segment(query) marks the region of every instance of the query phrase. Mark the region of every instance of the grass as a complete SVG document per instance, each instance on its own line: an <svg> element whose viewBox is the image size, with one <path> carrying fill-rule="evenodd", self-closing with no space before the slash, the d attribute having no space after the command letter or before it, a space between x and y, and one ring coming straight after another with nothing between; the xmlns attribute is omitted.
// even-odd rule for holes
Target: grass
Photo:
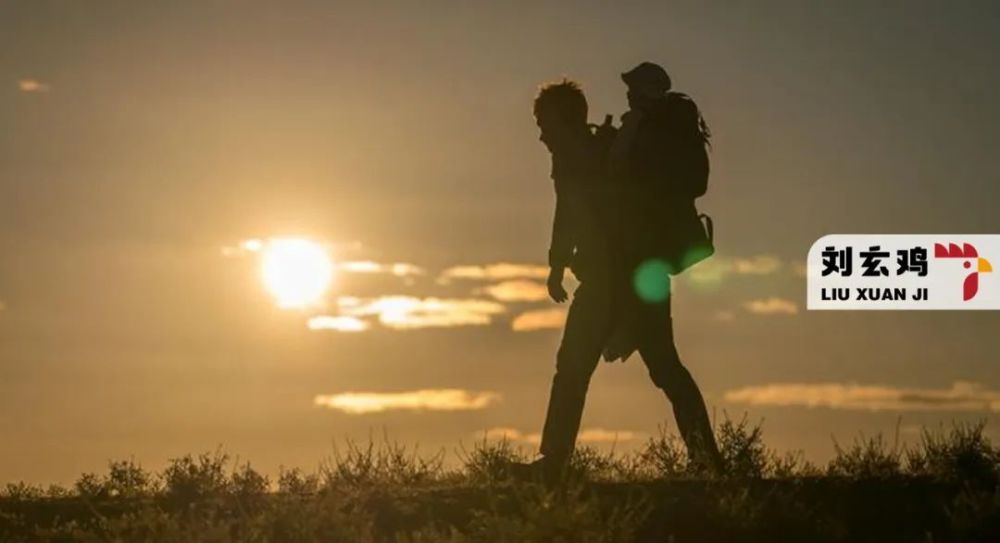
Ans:
<svg viewBox="0 0 1000 543"><path fill-rule="evenodd" d="M690 465L679 438L663 429L634 454L604 453L582 446L573 457L565 482L551 486L510 480L505 466L526 459L524 453L507 441L482 441L459 451L462 465L445 468L443 452L428 455L390 441L346 442L315 473L283 468L274 481L221 450L172 459L164 470L152 474L133 459L110 462L106 473L82 475L71 489L15 483L0 489L0 541L249 541L553 542L673 541L677 543L728 541L869 541L960 542L1000 541L1000 450L985 437L983 424L925 430L918 446L907 449L880 436L860 437L844 447L835 442L836 456L824 467L805 462L800 453L780 454L766 447L761 427L744 419L720 423L716 433L727 469L725 477L707 477Z"/></svg>

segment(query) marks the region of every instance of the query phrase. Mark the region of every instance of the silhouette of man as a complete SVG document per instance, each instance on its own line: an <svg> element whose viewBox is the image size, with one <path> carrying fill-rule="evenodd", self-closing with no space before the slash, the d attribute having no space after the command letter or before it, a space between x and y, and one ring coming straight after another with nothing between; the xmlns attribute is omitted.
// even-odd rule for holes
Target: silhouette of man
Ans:
<svg viewBox="0 0 1000 543"><path fill-rule="evenodd" d="M563 286L565 269L570 267L581 282L588 285L601 283L602 297L608 288L613 261L611 256L607 229L613 221L612 215L616 210L607 199L613 197L607 174L607 158L614 129L610 125L610 119L594 133L587 122L588 108L585 96L575 82L566 80L545 86L536 98L534 110L542 141L551 153L552 160L551 176L556 190L556 203L548 261L550 272L547 284L550 297L557 302L565 302L568 296Z"/></svg>
<svg viewBox="0 0 1000 543"><path fill-rule="evenodd" d="M542 88L535 99L534 113L542 142L551 153L556 202L549 256L550 273L547 283L551 299L561 303L568 298L563 283L565 269L570 266L580 283L573 295L563 340L557 356L557 371L554 378L541 446L544 457L530 466L529 473L555 478L572 452L578 430L588 383L618 314L616 302L622 298L613 292L622 281L615 276L621 271L615 245L618 206L614 203L617 197L615 187L610 183L607 160L613 134L609 119L596 134L587 123L588 107L584 94L576 83L565 80Z"/></svg>
<svg viewBox="0 0 1000 543"><path fill-rule="evenodd" d="M548 284L551 297L559 303L567 298L562 282L565 267L571 266L581 283L574 294L559 350L540 447L542 458L530 466L550 479L562 471L574 448L590 379L607 344L624 323L648 368L652 380L672 400L678 427L694 461L715 468L721 466L704 403L696 384L681 363L673 342L669 300L648 304L637 296L631 286L632 271L653 252L636 234L642 227L642 217L627 217L621 214L635 212L634 200L646 192L638 181L645 172L630 167L632 149L644 145L637 121L642 114L632 116L631 134L624 141L620 133L609 151L620 155L616 168L626 174L615 183L611 182L608 145L601 145L604 139L591 132L587 124L587 102L577 84L566 81L544 87L536 98L534 112L541 134L540 138L552 154L552 176L556 189L557 200L549 262L551 269Z"/></svg>

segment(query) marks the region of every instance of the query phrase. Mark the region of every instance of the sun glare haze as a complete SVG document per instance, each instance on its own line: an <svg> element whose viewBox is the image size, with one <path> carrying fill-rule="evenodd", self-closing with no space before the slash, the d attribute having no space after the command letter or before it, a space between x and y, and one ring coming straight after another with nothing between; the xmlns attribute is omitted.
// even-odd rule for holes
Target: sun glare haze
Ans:
<svg viewBox="0 0 1000 543"><path fill-rule="evenodd" d="M1000 113L1000 0L549 1L537 2L270 0L0 0L0 541L473 541L882 542L1000 541Z"/></svg>
<svg viewBox="0 0 1000 543"><path fill-rule="evenodd" d="M327 250L319 243L304 239L284 238L270 240L263 250L261 261L262 278L265 286L275 298L279 307L291 309L318 305L331 285L333 273L333 265Z"/></svg>

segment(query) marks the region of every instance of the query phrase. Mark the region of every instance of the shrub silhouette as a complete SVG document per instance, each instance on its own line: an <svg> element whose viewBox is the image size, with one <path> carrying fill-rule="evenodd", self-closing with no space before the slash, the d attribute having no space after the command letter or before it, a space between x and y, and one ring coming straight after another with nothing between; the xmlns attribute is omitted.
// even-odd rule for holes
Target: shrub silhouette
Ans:
<svg viewBox="0 0 1000 543"><path fill-rule="evenodd" d="M830 461L827 471L830 475L860 479L875 479L899 477L903 473L902 452L896 443L890 448L881 434L868 438L862 435L856 438L848 449L843 449L835 439L834 444L836 452L835 458Z"/></svg>
<svg viewBox="0 0 1000 543"><path fill-rule="evenodd" d="M667 431L666 427L661 425L657 436L649 438L639 455L641 462L647 466L651 474L658 477L669 478L677 477L686 474L688 465L687 456L680 439L676 434L672 434Z"/></svg>
<svg viewBox="0 0 1000 543"><path fill-rule="evenodd" d="M932 477L941 480L971 482L988 486L997 484L1000 473L1000 450L994 448L985 434L985 421L974 424L955 423L948 431L940 429L933 431L924 428L921 433L921 447L908 453L907 457L909 470L913 473Z"/></svg>
<svg viewBox="0 0 1000 543"><path fill-rule="evenodd" d="M734 422L726 415L717 432L717 438L720 452L723 458L726 474L731 477L744 478L762 478L767 474L770 462L770 456L763 440L763 432L760 424L749 425L746 413L738 422Z"/></svg>
<svg viewBox="0 0 1000 543"><path fill-rule="evenodd" d="M527 456L517 448L505 437L498 441L489 442L484 434L483 439L475 444L471 451L467 451L462 447L458 453L463 462L465 474L471 482L479 484L493 484L508 479L509 475L508 467L513 463L527 461Z"/></svg>
<svg viewBox="0 0 1000 543"><path fill-rule="evenodd" d="M297 468L288 469L281 467L278 478L278 493L293 496L311 496L317 493L320 487L318 474L305 474L301 469Z"/></svg>
<svg viewBox="0 0 1000 543"><path fill-rule="evenodd" d="M225 495L228 489L228 480L226 472L229 461L229 456L218 449L215 453L203 453L195 457L189 454L179 458L171 459L161 476L163 482L165 498L175 502L194 502L207 498L215 498Z"/></svg>
<svg viewBox="0 0 1000 543"><path fill-rule="evenodd" d="M314 474L282 467L273 486L269 478L220 450L172 459L160 473L150 473L132 459L110 462L106 473L82 475L71 490L13 483L0 490L0 541L399 541L403 542L556 541L787 541L842 542L864 540L936 541L1000 541L1000 493L997 482L998 451L985 436L984 425L953 425L949 430L927 431L910 451L881 437L859 437L847 448L835 443L836 456L820 471L794 453L780 455L766 447L761 424L750 424L745 415L737 420L726 419L715 429L730 473L718 478L693 469L677 437L662 428L634 453L620 454L580 446L571 461L570 475L560 484L548 485L511 479L507 468L512 461L525 461L529 456L508 440L477 442L471 450L461 449L458 469L445 468L442 453L426 456L392 441L346 442Z"/></svg>

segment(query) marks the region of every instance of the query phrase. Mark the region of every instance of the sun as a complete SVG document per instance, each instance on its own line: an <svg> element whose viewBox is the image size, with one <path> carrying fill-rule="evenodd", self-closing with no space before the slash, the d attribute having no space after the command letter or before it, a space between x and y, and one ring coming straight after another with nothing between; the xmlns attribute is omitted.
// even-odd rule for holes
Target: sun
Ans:
<svg viewBox="0 0 1000 543"><path fill-rule="evenodd" d="M333 264L327 250L319 243L304 239L290 238L270 239L262 251L261 266L262 278L265 286L275 298L280 308L302 308L320 303L331 284L333 275Z"/></svg>

